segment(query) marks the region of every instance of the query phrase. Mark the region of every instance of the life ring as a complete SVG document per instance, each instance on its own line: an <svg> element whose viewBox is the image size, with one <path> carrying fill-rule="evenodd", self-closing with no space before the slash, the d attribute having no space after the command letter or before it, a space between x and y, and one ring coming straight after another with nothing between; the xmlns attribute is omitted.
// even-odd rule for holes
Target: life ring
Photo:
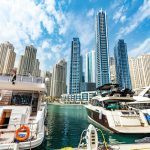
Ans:
<svg viewBox="0 0 150 150"><path fill-rule="evenodd" d="M30 131L29 127L28 127L24 125L22 126L18 129L16 131L16 137L15 137L18 141L22 142L28 139L29 137ZM19 134L20 132L24 132L22 131L26 131L26 135L24 137L20 137Z"/></svg>

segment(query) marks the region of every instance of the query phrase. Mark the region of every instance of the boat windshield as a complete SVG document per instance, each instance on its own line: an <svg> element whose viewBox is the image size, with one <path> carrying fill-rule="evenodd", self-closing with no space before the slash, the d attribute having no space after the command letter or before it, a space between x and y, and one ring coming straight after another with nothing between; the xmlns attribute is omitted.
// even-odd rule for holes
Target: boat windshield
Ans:
<svg viewBox="0 0 150 150"><path fill-rule="evenodd" d="M104 107L108 110L127 110L128 109L128 105L126 103L114 102L104 102Z"/></svg>
<svg viewBox="0 0 150 150"><path fill-rule="evenodd" d="M150 98L150 88L144 95L144 97L146 97Z"/></svg>
<svg viewBox="0 0 150 150"><path fill-rule="evenodd" d="M134 96L138 96L145 88L141 88L137 89L133 92L135 92L134 95Z"/></svg>
<svg viewBox="0 0 150 150"><path fill-rule="evenodd" d="M0 105L31 105L33 102L34 101L36 100L38 102L39 93L38 92L24 91L16 91L4 90L0 90Z"/></svg>

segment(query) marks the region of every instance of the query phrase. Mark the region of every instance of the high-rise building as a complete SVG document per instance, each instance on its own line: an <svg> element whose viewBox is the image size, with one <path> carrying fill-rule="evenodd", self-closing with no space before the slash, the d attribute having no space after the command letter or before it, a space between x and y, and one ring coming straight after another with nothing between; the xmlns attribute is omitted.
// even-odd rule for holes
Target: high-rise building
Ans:
<svg viewBox="0 0 150 150"><path fill-rule="evenodd" d="M115 61L114 57L110 57L109 59L110 71L110 77L111 83L116 83L116 74L115 65Z"/></svg>
<svg viewBox="0 0 150 150"><path fill-rule="evenodd" d="M138 56L137 58L129 58L129 64L131 79L132 87L133 89L138 88L144 87L146 86L150 86L150 56L149 54L145 54L145 55Z"/></svg>
<svg viewBox="0 0 150 150"><path fill-rule="evenodd" d="M46 79L45 83L47 88L47 96L50 96L51 84L52 79L51 81L52 75L53 74L48 71L46 71L45 78L46 78L45 81Z"/></svg>
<svg viewBox="0 0 150 150"><path fill-rule="evenodd" d="M16 53L14 51L14 47L11 43L8 42L0 44L0 74L10 74L12 69L14 68L15 59L16 57Z"/></svg>
<svg viewBox="0 0 150 150"><path fill-rule="evenodd" d="M97 13L96 18L96 85L97 87L110 82L110 78L109 63L108 45L107 28L106 12L105 12L101 10Z"/></svg>
<svg viewBox="0 0 150 150"><path fill-rule="evenodd" d="M29 74L34 76L38 76L40 75L39 64L39 60L37 59L36 58L37 49L31 45L32 46L26 46L25 50L25 54L23 55L21 55L20 63L19 65L18 74L21 75L29 75Z"/></svg>
<svg viewBox="0 0 150 150"><path fill-rule="evenodd" d="M92 83L90 82L95 83L96 82L95 77L95 51L91 51L91 52L86 53L85 59L86 59L85 61L86 65L85 72L86 76L85 74L85 82Z"/></svg>
<svg viewBox="0 0 150 150"><path fill-rule="evenodd" d="M58 98L60 98L62 94L67 93L66 85L67 69L67 63L64 59L57 63L53 68L52 76L51 80L50 95L50 97L51 95L53 99Z"/></svg>
<svg viewBox="0 0 150 150"><path fill-rule="evenodd" d="M80 93L80 85L82 78L81 80L82 74L82 62L80 54L80 43L79 38L73 38L73 40L71 46L71 56L70 71L70 76L69 91L70 94Z"/></svg>
<svg viewBox="0 0 150 150"><path fill-rule="evenodd" d="M32 75L35 76L39 77L40 75L40 68L39 70L40 63L38 59L36 59L35 62L33 71Z"/></svg>
<svg viewBox="0 0 150 150"><path fill-rule="evenodd" d="M131 89L131 82L129 68L128 58L127 49L127 45L124 41L123 39L119 39L119 40L114 49L115 62L116 72L116 78L118 85L119 83L120 88L127 88Z"/></svg>

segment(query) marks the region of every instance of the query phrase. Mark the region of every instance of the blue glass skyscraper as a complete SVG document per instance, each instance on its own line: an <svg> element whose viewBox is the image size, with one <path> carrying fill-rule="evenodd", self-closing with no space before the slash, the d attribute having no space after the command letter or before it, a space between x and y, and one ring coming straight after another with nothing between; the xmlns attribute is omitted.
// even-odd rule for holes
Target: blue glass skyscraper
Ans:
<svg viewBox="0 0 150 150"><path fill-rule="evenodd" d="M85 65L86 63L85 72L85 82L89 82L90 84L90 82L95 83L95 51L91 51L91 52L86 53L85 58Z"/></svg>
<svg viewBox="0 0 150 150"><path fill-rule="evenodd" d="M107 31L106 14L104 11L101 10L97 13L96 18L96 85L97 87L110 82L110 77L109 64L108 47L108 42Z"/></svg>
<svg viewBox="0 0 150 150"><path fill-rule="evenodd" d="M82 62L81 58L82 58L80 55L80 43L79 38L73 38L72 44L71 47L71 56L70 71L70 80L69 93L71 94L75 94L80 93L80 85L82 78L81 80L82 74Z"/></svg>
<svg viewBox="0 0 150 150"><path fill-rule="evenodd" d="M127 46L123 39L119 39L119 40L114 49L115 62L116 70L116 78L118 85L119 83L120 88L127 88L131 89L131 82L129 69L128 58L127 50Z"/></svg>

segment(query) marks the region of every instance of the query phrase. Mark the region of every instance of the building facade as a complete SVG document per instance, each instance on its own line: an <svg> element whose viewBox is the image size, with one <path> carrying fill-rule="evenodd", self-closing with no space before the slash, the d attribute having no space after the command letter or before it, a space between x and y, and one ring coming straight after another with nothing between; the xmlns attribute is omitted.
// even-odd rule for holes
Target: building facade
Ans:
<svg viewBox="0 0 150 150"><path fill-rule="evenodd" d="M105 12L101 10L97 13L96 18L96 85L97 87L110 82L110 78L109 63L108 45L107 28L106 12Z"/></svg>
<svg viewBox="0 0 150 150"><path fill-rule="evenodd" d="M61 97L62 101L64 101L64 103L80 103L78 102L84 103L88 103L93 97L97 95L97 91L85 91L87 92L82 92L78 94L62 94Z"/></svg>
<svg viewBox="0 0 150 150"><path fill-rule="evenodd" d="M57 64L53 67L52 77L51 80L50 95L52 98L53 99L60 98L62 94L67 93L66 79L67 75L67 63L64 59L62 60Z"/></svg>
<svg viewBox="0 0 150 150"><path fill-rule="evenodd" d="M82 57L80 55L80 43L79 38L73 38L73 40L71 46L71 55L70 70L70 76L69 89L69 93L71 94L80 93L80 85L82 78L81 80L82 76L82 59L81 59Z"/></svg>
<svg viewBox="0 0 150 150"><path fill-rule="evenodd" d="M15 60L16 56L16 53L14 51L14 47L11 43L8 42L0 44L0 74L4 74L7 75L11 74L11 71L14 67Z"/></svg>
<svg viewBox="0 0 150 150"><path fill-rule="evenodd" d="M46 80L45 78L45 82L47 89L47 96L50 96L51 85L52 77L52 73L51 73L48 71L47 70L45 76Z"/></svg>
<svg viewBox="0 0 150 150"><path fill-rule="evenodd" d="M32 75L36 77L39 77L40 75L40 71L39 66L40 68L40 63L38 59L36 59L35 62L33 71Z"/></svg>
<svg viewBox="0 0 150 150"><path fill-rule="evenodd" d="M116 74L115 65L115 61L114 57L110 57L109 59L110 69L110 77L111 83L114 83L115 85L116 81Z"/></svg>
<svg viewBox="0 0 150 150"><path fill-rule="evenodd" d="M116 45L114 49L115 62L116 72L116 80L120 87L121 88L127 88L131 89L131 82L129 69L128 56L127 49L127 45L124 41L123 39L120 39Z"/></svg>
<svg viewBox="0 0 150 150"><path fill-rule="evenodd" d="M132 88L134 89L143 87L148 86L150 86L150 55L148 54L144 54L146 55L142 55L135 58L131 57L133 58L129 58L129 65L131 78Z"/></svg>
<svg viewBox="0 0 150 150"><path fill-rule="evenodd" d="M25 50L25 54L23 55L21 55L20 61L18 69L18 72L16 72L20 75L24 75L28 76L29 75L36 76L40 76L40 71L39 66L40 64L38 59L36 59L36 56L37 50L34 46L30 45L31 46L26 46Z"/></svg>
<svg viewBox="0 0 150 150"><path fill-rule="evenodd" d="M81 88L81 92L92 91L96 91L96 83L88 82L82 82L81 85L80 90Z"/></svg>
<svg viewBox="0 0 150 150"><path fill-rule="evenodd" d="M95 67L96 63L95 65L95 58L96 60L95 55L95 51L91 51L91 52L86 53L85 60L86 65L85 72L85 82L87 82L91 83L91 82L95 83L96 82L95 75L95 71L96 65Z"/></svg>

